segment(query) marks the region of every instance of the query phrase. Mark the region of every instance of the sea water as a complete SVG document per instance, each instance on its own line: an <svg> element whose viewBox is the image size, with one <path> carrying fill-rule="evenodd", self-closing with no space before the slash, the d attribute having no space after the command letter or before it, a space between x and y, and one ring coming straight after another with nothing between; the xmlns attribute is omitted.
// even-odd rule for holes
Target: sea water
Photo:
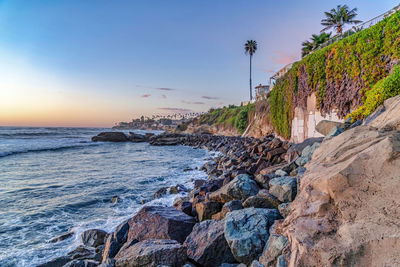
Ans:
<svg viewBox="0 0 400 267"><path fill-rule="evenodd" d="M210 155L207 151L183 146L151 146L146 143L125 143L91 142L91 137L102 131L110 131L110 129L88 128L42 128L0 127L0 266L35 266L56 257L64 255L82 243L80 235L85 230L94 228L111 231L121 222L131 217L140 209L142 201L152 200L152 194L160 188L180 184L190 187L192 179L205 179L206 175L194 168L201 166ZM166 195L165 197L149 202L153 205L172 205L173 199L178 195ZM57 243L50 243L49 240L69 232L74 232L72 237ZM121 201L114 203L110 200L117 195ZM185 172L185 168L194 170Z"/></svg>

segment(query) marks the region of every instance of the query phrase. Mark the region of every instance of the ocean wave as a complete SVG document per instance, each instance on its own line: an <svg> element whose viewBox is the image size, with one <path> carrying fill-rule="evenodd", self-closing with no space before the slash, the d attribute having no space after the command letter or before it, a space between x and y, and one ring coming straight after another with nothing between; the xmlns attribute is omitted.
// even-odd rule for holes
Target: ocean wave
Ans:
<svg viewBox="0 0 400 267"><path fill-rule="evenodd" d="M0 158L17 154L30 153L38 152L42 152L57 151L71 149L81 148L91 146L97 145L99 144L80 143L80 145L72 145L55 147L51 147L32 149L25 149L13 151L10 151L0 152Z"/></svg>

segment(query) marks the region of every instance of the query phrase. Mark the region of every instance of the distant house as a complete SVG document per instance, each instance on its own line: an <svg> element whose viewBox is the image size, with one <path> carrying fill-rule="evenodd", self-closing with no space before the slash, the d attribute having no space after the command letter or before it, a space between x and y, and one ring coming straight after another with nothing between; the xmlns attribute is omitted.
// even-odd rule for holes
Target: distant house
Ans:
<svg viewBox="0 0 400 267"><path fill-rule="evenodd" d="M275 81L280 78L288 72L291 68L293 64L294 63L291 63L286 65L277 72L272 76L271 76L270 80L270 84L272 85L275 84ZM272 89L271 87L270 89Z"/></svg>
<svg viewBox="0 0 400 267"><path fill-rule="evenodd" d="M259 100L265 98L270 89L270 85L265 85L259 84L259 85L255 87L256 99L257 100Z"/></svg>

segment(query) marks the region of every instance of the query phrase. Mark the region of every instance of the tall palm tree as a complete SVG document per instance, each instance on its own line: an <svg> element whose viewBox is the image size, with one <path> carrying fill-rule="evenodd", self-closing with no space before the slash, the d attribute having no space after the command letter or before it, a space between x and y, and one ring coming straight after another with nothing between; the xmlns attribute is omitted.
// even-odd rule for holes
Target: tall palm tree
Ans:
<svg viewBox="0 0 400 267"><path fill-rule="evenodd" d="M302 57L306 56L307 55L311 52L317 49L323 44L329 40L331 36L331 33L322 33L318 35L317 34L313 34L311 39L310 41L306 41L302 43L303 48L302 49Z"/></svg>
<svg viewBox="0 0 400 267"><path fill-rule="evenodd" d="M250 56L250 102L252 99L252 74L252 57L257 49L257 42L253 40L248 40L245 44L245 54L249 54Z"/></svg>
<svg viewBox="0 0 400 267"><path fill-rule="evenodd" d="M330 12L325 12L326 19L322 19L321 24L324 26L326 26L321 32L334 28L335 29L337 33L341 35L343 32L343 28L345 24L357 24L361 22L361 21L353 19L357 16L356 10L357 12L357 8L351 9L351 11L347 5L338 5L335 9L331 9Z"/></svg>

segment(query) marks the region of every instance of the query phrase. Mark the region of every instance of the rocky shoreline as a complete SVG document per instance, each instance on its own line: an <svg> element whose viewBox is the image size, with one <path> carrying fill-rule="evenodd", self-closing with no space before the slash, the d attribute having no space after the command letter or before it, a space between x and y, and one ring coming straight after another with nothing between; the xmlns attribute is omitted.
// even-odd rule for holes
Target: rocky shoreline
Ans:
<svg viewBox="0 0 400 267"><path fill-rule="evenodd" d="M96 229L87 230L82 235L82 245L66 255L39 266L100 266L104 267L119 266L244 266L261 266L270 262L276 262L279 255L269 256L270 250L266 245L270 238L283 239L275 234L273 230L274 222L283 218L287 213L288 202L293 201L297 192L297 181L304 172L304 168L293 160L301 157L300 164L304 165L311 157L312 143L317 144L318 139L308 144L309 155L302 155L302 150L297 149L287 142L270 135L262 139L232 136L170 134L166 133L158 135L143 135L132 133L128 136L121 132L104 132L92 138L93 141L128 142L147 142L151 145L165 146L174 145L185 145L219 152L217 156L207 162L200 168L208 174L208 180L195 180L193 189L186 196L175 199L173 207L145 206L132 218L118 226L114 232L109 233ZM154 194L155 199L167 193L176 193L187 189L180 185L169 188L162 188ZM279 266L284 266L284 259L281 257Z"/></svg>
<svg viewBox="0 0 400 267"><path fill-rule="evenodd" d="M147 142L153 145L184 145L220 152L200 168L208 174L208 180L194 180L194 187L186 196L175 199L173 207L145 206L133 217L119 225L114 232L109 233L94 229L85 231L82 235L82 245L66 255L39 266L99 266L103 267L124 266L219 266L223 267L314 266L393 266L399 263L400 253L398 227L400 203L397 196L400 191L400 120L400 96L385 102L384 107L362 122L338 124L326 121L320 125L320 131L325 133L326 137L308 139L300 144L292 144L270 135L262 139L209 135L188 135L178 134L142 135L113 132L103 133L93 137L93 141L135 142ZM156 198L169 192L173 193L187 189L178 185L169 189L163 188L154 194Z"/></svg>

